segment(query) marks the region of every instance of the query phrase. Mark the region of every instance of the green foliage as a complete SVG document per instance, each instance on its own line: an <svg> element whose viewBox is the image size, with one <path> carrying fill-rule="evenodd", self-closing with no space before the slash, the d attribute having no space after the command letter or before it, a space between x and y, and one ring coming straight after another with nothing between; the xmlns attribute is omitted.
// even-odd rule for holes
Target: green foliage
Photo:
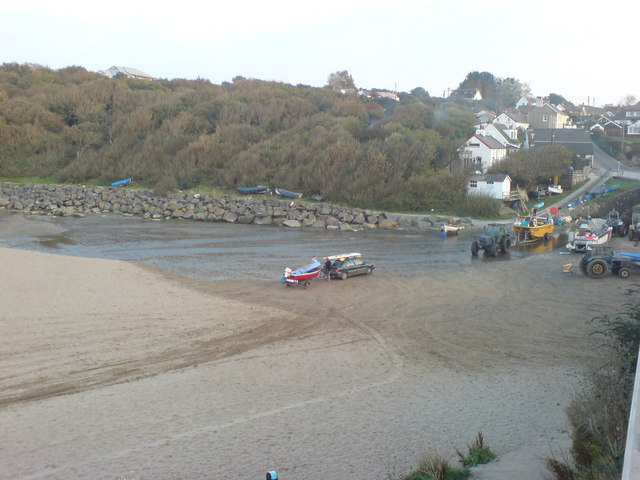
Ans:
<svg viewBox="0 0 640 480"><path fill-rule="evenodd" d="M86 183L130 177L147 186L175 184L175 188L213 187L232 191L239 185L273 184L338 203L406 211L450 207L465 197L465 178L448 173L452 162L457 159L457 149L472 131L475 118L461 107L447 102L441 107L422 89L416 89L401 102L380 98L377 102L355 95L344 95L327 88L314 88L235 77L232 83L217 85L201 80L158 80L150 82L124 78L108 78L77 67L55 70L33 65L3 64L0 68L0 175L11 177L57 177L64 182ZM345 86L353 87L353 80L346 70L332 75Z"/></svg>
<svg viewBox="0 0 640 480"><path fill-rule="evenodd" d="M510 156L493 167L489 169L488 173L506 173L512 178L512 184L518 185L522 188L530 188L539 183L546 183L548 177L560 176L566 173L568 167L572 164L573 156L564 146L556 145L552 145L526 150L520 150L509 155Z"/></svg>
<svg viewBox="0 0 640 480"><path fill-rule="evenodd" d="M485 464L495 459L497 455L491 450L488 446L484 445L484 440L482 432L478 432L474 442L468 445L468 451L466 455L458 450L457 453L461 463L465 468L474 467L481 464Z"/></svg>
<svg viewBox="0 0 640 480"><path fill-rule="evenodd" d="M402 480L466 480L469 476L469 470L465 468L454 467L450 465L443 456L437 453L433 454L428 453L423 456L417 469L404 476Z"/></svg>
<svg viewBox="0 0 640 480"><path fill-rule="evenodd" d="M640 303L626 305L626 311L613 316L596 317L592 320L600 326L595 333L603 339L602 347L608 362L592 373L582 390L574 398L566 410L571 427L572 448L561 460L553 457L545 459L546 466L556 480L595 480L620 478L623 464L628 422L640 341Z"/></svg>
<svg viewBox="0 0 640 480"><path fill-rule="evenodd" d="M554 93L550 93L549 96L549 101L552 105L556 105L567 102L566 98L561 95Z"/></svg>
<svg viewBox="0 0 640 480"><path fill-rule="evenodd" d="M494 218L498 217L503 203L499 200L489 197L470 194L465 196L451 206L451 210L461 215L463 214L475 218Z"/></svg>

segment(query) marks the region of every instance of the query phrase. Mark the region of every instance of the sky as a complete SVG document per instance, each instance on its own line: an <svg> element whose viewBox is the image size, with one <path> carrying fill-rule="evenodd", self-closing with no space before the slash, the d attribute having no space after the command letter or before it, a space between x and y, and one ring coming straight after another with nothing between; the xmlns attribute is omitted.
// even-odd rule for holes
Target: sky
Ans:
<svg viewBox="0 0 640 480"><path fill-rule="evenodd" d="M158 78L208 79L215 84L232 81L235 76L319 87L325 86L331 73L347 70L358 88L376 88L408 92L421 86L432 96L441 96L461 83L470 71L487 71L500 78L512 77L530 86L532 95L560 94L575 104L620 104L630 94L640 101L640 68L636 36L640 14L640 2L636 0L509 0L403 0L371 1L238 0L211 2L204 0L111 0L105 3L82 0L0 0L0 62L34 63L54 69L77 65L96 72L115 66L133 67Z"/></svg>

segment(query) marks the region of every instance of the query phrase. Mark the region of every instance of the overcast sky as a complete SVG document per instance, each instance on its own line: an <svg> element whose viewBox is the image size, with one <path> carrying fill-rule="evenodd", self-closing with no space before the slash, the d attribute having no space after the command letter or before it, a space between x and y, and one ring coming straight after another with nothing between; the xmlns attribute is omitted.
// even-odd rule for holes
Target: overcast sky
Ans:
<svg viewBox="0 0 640 480"><path fill-rule="evenodd" d="M446 90L456 88L470 71L487 71L498 77L512 77L529 84L534 95L558 93L574 103L617 104L630 93L640 100L640 62L638 58L639 0L631 0L413 0L362 1L246 0L211 1L203 0L113 0L98 2L83 0L0 0L0 55L2 62L35 63L55 69L76 65L94 72L114 66L134 67L158 78L203 78L217 84L231 80L236 76L323 87L330 73L347 69L358 87L408 91L421 86L433 96L442 96Z"/></svg>

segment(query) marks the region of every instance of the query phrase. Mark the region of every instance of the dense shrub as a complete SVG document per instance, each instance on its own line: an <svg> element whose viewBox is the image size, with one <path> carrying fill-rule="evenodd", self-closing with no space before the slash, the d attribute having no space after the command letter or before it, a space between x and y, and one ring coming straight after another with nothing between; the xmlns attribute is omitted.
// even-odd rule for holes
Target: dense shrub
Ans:
<svg viewBox="0 0 640 480"><path fill-rule="evenodd" d="M151 82L125 78L108 78L77 67L55 70L35 65L11 64L0 65L0 173L4 176L58 176L61 180L75 183L134 177L140 185L152 187L173 177L177 188L196 188L199 184L231 190L240 185L272 184L337 203L397 210L422 210L452 206L465 197L465 182L449 173L457 148L473 130L474 116L454 104L438 104L423 93L403 94L403 104L385 99L372 100L354 95L346 96L327 88L312 88L236 77L233 82L216 85L204 80L156 80Z"/></svg>

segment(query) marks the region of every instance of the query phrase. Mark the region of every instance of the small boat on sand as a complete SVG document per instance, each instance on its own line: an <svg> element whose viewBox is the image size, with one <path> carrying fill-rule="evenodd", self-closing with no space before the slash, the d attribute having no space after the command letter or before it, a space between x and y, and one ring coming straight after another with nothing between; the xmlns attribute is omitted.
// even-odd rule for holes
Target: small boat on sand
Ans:
<svg viewBox="0 0 640 480"><path fill-rule="evenodd" d="M117 181L112 183L111 186L116 187L128 185L132 183L133 182L133 178L128 178L123 180Z"/></svg>
<svg viewBox="0 0 640 480"><path fill-rule="evenodd" d="M567 250L584 253L594 245L600 245L608 242L611 238L613 229L607 222L607 220L600 218L594 218L585 220L580 219L578 226L576 230L568 234L569 241L566 246Z"/></svg>
<svg viewBox="0 0 640 480"><path fill-rule="evenodd" d="M254 187L237 187L236 190L240 193L245 195L258 194L262 194L271 193L270 188L269 186L258 186Z"/></svg>
<svg viewBox="0 0 640 480"><path fill-rule="evenodd" d="M304 195L302 193L298 193L279 188L275 188L275 194L278 196L286 198L300 198Z"/></svg>
<svg viewBox="0 0 640 480"><path fill-rule="evenodd" d="M445 234L448 235L450 234L459 235L460 231L464 229L464 225L455 224L443 223L440 228L440 232Z"/></svg>
<svg viewBox="0 0 640 480"><path fill-rule="evenodd" d="M315 260L313 262L303 267L293 270L287 266L281 278L280 282L287 287L294 285L300 284L304 285L305 289L310 285L310 281L318 277L321 271L321 263Z"/></svg>

